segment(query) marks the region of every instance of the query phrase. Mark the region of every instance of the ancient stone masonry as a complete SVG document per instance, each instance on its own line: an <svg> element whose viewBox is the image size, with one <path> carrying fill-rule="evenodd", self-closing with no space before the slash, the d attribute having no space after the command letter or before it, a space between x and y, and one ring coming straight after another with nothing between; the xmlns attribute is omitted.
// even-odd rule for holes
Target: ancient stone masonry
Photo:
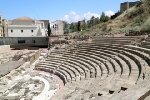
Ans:
<svg viewBox="0 0 150 100"><path fill-rule="evenodd" d="M126 98L127 90L132 91L135 95L129 95L131 100L135 100L139 98L144 94L147 93L148 89L138 90L133 90L138 87L135 84L142 87L143 82L149 82L150 77L149 76L150 71L149 64L150 66L149 60L150 62L149 54L150 52L148 44L149 38L145 39L147 37L142 35L134 36L120 36L122 37L117 36L101 35L79 36L68 36L67 41L73 41L68 44L62 44L64 43L57 44L58 49L54 48L45 60L36 65L35 69L45 71L54 74L58 76L63 80L65 87L62 93L53 99L51 100L83 100L123 100L128 100L128 99L124 99L119 95L123 95ZM142 94L136 94L136 91L140 91ZM64 53L60 53L61 50ZM120 99L114 99L118 97ZM146 86L149 87L149 85Z"/></svg>
<svg viewBox="0 0 150 100"><path fill-rule="evenodd" d="M40 49L39 51L31 53L25 58L23 59L26 61L30 61L28 62L32 63L39 58L39 57L41 53Z"/></svg>
<svg viewBox="0 0 150 100"><path fill-rule="evenodd" d="M9 89L3 87L7 87L2 84L0 88L0 100L6 99L11 97L15 95L18 100L22 98L24 99L43 100L43 99L50 100L141 100L148 99L150 94L150 60L150 37L147 35L142 35L128 36L117 34L113 35L109 34L102 34L104 35L98 34L91 35L85 35L81 36L77 35L67 36L54 36L49 38L49 43L50 47L48 52L42 57L40 56L44 54L39 51L32 54L27 57L28 63L31 67L21 67L15 71L11 71L5 78L1 78L2 81L9 80L9 81L13 78L12 75L16 75L23 72L26 74L22 74L21 79L16 82L18 84L13 84L10 89L10 85L8 83ZM28 72L33 68L32 72ZM57 76L59 80L55 80ZM56 93L60 90L59 94ZM63 86L63 89L60 87Z"/></svg>
<svg viewBox="0 0 150 100"><path fill-rule="evenodd" d="M141 1L137 1L135 2L125 2L120 4L120 11L124 11L134 6L139 2Z"/></svg>

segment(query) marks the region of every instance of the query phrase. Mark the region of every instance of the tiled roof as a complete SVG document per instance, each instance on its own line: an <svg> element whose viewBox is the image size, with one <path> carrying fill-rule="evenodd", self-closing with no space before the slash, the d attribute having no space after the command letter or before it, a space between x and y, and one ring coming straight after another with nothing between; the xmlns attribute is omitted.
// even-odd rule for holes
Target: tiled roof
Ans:
<svg viewBox="0 0 150 100"><path fill-rule="evenodd" d="M34 20L28 17L24 16L16 19L13 20L24 21L32 21Z"/></svg>

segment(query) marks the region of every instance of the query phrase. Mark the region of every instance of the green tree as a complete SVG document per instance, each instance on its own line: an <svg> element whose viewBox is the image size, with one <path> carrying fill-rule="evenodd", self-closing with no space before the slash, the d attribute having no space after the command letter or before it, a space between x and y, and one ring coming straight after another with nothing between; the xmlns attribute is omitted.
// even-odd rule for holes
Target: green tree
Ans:
<svg viewBox="0 0 150 100"><path fill-rule="evenodd" d="M105 18L105 13L103 11L100 18L100 22L104 22Z"/></svg>
<svg viewBox="0 0 150 100"><path fill-rule="evenodd" d="M64 25L63 30L64 30L64 34L68 34L69 32L68 23L64 21Z"/></svg>
<svg viewBox="0 0 150 100"><path fill-rule="evenodd" d="M100 20L98 16L96 19L95 17L95 25L99 24Z"/></svg>
<svg viewBox="0 0 150 100"><path fill-rule="evenodd" d="M106 15L105 18L104 22L107 22L109 19L108 15L107 17Z"/></svg>
<svg viewBox="0 0 150 100"><path fill-rule="evenodd" d="M70 28L71 32L73 32L77 31L77 24L73 23L71 23Z"/></svg>
<svg viewBox="0 0 150 100"><path fill-rule="evenodd" d="M92 27L95 25L95 17L93 15L90 20L90 23Z"/></svg>
<svg viewBox="0 0 150 100"><path fill-rule="evenodd" d="M90 22L91 21L87 21L87 27L90 28L91 27Z"/></svg>
<svg viewBox="0 0 150 100"><path fill-rule="evenodd" d="M64 28L65 30L68 29L68 23L66 22L64 22Z"/></svg>
<svg viewBox="0 0 150 100"><path fill-rule="evenodd" d="M3 37L5 37L5 32L4 34L5 31L4 26L3 24Z"/></svg>
<svg viewBox="0 0 150 100"><path fill-rule="evenodd" d="M86 26L87 26L84 18L83 23L82 27L81 25L82 29L82 30L86 30Z"/></svg>
<svg viewBox="0 0 150 100"><path fill-rule="evenodd" d="M67 30L64 30L64 34L68 34L69 32L68 28Z"/></svg>
<svg viewBox="0 0 150 100"><path fill-rule="evenodd" d="M74 23L74 28L75 26L74 31L78 31L78 22L76 23Z"/></svg>
<svg viewBox="0 0 150 100"><path fill-rule="evenodd" d="M79 20L77 26L77 31L81 31L81 24Z"/></svg>
<svg viewBox="0 0 150 100"><path fill-rule="evenodd" d="M102 12L100 19L100 22L107 22L109 19L109 17L104 14L106 13Z"/></svg>
<svg viewBox="0 0 150 100"><path fill-rule="evenodd" d="M52 35L51 34L50 23L48 23L47 32L48 36Z"/></svg>

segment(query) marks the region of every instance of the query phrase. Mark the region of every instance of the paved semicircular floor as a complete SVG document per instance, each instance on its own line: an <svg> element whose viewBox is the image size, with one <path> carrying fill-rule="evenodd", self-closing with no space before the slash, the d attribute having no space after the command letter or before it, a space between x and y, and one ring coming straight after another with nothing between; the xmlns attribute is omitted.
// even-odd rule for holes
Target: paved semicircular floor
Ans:
<svg viewBox="0 0 150 100"><path fill-rule="evenodd" d="M7 99L9 100L13 98L15 99L22 100L28 99L37 100L50 100L51 97L58 94L61 90L63 86L62 85L61 83L59 86L59 82L62 83L60 79L56 76L54 75L50 75L50 74L45 72L39 71L33 70L35 71L26 74L16 79L16 82L14 82L14 85L10 87L8 87L9 89L5 92L3 94L0 98L1 99Z"/></svg>

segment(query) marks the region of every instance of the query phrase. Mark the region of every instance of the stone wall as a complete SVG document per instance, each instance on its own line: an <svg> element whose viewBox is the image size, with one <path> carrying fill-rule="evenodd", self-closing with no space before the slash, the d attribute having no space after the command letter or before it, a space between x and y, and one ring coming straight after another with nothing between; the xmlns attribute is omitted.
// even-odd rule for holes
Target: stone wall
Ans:
<svg viewBox="0 0 150 100"><path fill-rule="evenodd" d="M39 58L41 54L41 50L38 50L38 51L28 54L30 55L26 55L22 56L22 57L25 62L29 62L31 64Z"/></svg>
<svg viewBox="0 0 150 100"><path fill-rule="evenodd" d="M124 11L134 6L139 2L141 1L137 1L135 2L125 2L120 4L120 11Z"/></svg>
<svg viewBox="0 0 150 100"><path fill-rule="evenodd" d="M0 45L15 45L20 46L18 45L31 46L47 46L48 44L48 37L0 37Z"/></svg>
<svg viewBox="0 0 150 100"><path fill-rule="evenodd" d="M3 31L2 20L2 16L0 12L0 37L4 36L3 35Z"/></svg>
<svg viewBox="0 0 150 100"><path fill-rule="evenodd" d="M39 49L37 52L29 55L28 60L30 63L31 64L32 63L40 57L41 51Z"/></svg>

